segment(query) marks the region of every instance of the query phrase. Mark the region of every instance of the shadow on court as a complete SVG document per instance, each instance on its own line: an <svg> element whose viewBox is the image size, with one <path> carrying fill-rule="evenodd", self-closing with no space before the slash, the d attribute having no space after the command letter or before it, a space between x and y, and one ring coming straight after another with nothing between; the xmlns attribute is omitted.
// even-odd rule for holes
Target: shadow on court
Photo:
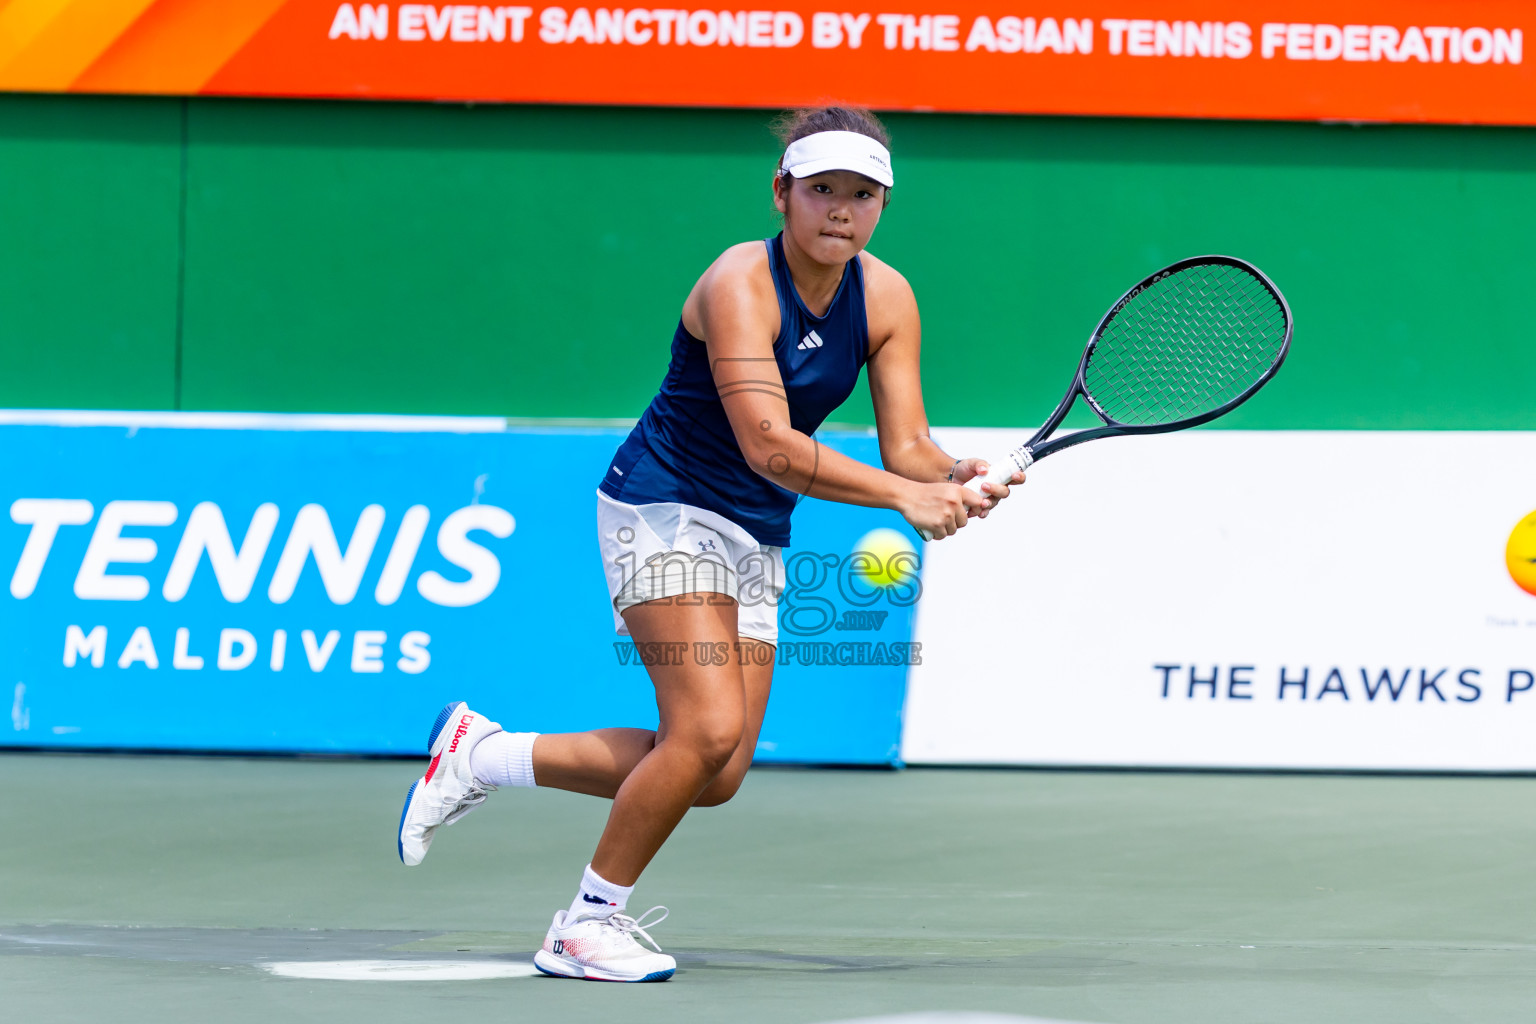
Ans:
<svg viewBox="0 0 1536 1024"><path fill-rule="evenodd" d="M501 791L467 821L444 831L420 868L399 865L392 834L415 763L12 754L0 756L8 836L0 846L0 986L9 1019L59 1021L411 1021L446 1012L499 1021L547 1021L600 1012L631 1021L815 1022L919 1010L986 1011L1107 1024L1352 1021L1528 1021L1536 1000L1536 883L1528 863L1536 842L1536 780L947 771L869 772L755 771L736 802L690 816L640 885L631 910L666 903L672 916L653 933L681 967L672 983L644 986L585 984L531 975L531 958L552 913L567 902L607 809L601 802L548 791Z"/></svg>

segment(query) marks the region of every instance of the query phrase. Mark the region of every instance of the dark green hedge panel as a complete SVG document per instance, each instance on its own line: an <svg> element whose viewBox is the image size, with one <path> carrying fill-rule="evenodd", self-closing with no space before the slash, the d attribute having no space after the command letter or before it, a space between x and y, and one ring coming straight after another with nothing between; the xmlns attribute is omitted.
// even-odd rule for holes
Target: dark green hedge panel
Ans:
<svg viewBox="0 0 1536 1024"><path fill-rule="evenodd" d="M775 153L761 115L544 108L228 102L193 106L188 218L185 395L188 408L483 413L523 416L637 416L662 374L678 309L694 279L725 244L774 231L767 191Z"/></svg>
<svg viewBox="0 0 1536 1024"><path fill-rule="evenodd" d="M197 100L187 104L185 210L178 210L181 101L0 97L0 289L0 402L13 405L167 407L175 401L178 214L186 216L180 403L187 409L399 412L634 417L659 382L678 308L693 280L724 246L776 230L767 187L777 152L764 112ZM928 411L936 424L1023 424L1040 420L1065 385L1081 343L1106 305L1139 276L1178 257L1211 250L1242 255L1263 266L1288 294L1299 322L1293 358L1271 389L1224 424L1254 428L1522 428L1536 425L1536 352L1524 318L1536 208L1536 132L1516 129L891 115L899 187L871 249L908 274L923 307ZM976 382L1013 369L1018 380L979 399ZM868 398L859 395L836 418L868 423Z"/></svg>
<svg viewBox="0 0 1536 1024"><path fill-rule="evenodd" d="M0 407L166 409L174 405L183 109L178 101L0 96Z"/></svg>

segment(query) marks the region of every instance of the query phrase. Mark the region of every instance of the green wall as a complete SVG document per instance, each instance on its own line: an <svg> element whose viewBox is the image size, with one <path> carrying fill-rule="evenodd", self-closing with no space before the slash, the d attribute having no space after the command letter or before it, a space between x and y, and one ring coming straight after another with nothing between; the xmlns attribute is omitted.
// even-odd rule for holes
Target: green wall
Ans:
<svg viewBox="0 0 1536 1024"><path fill-rule="evenodd" d="M123 100L104 102L0 97L0 406L163 409L174 406L179 266L181 112L178 103Z"/></svg>
<svg viewBox="0 0 1536 1024"><path fill-rule="evenodd" d="M724 246L776 230L767 189L777 151L764 112L0 96L0 407L396 412L633 418L659 383L678 307L695 277ZM1292 358L1272 388L1223 425L1254 428L1524 428L1536 425L1536 340L1528 326L1536 219L1536 130L1481 128L890 115L900 185L871 248L910 277L924 312L926 397L935 424L1037 423L1061 393L1085 337L1106 305L1139 276L1180 256L1213 251L1239 254L1261 265L1287 293L1298 323ZM977 400L972 383L991 367L1021 371L1008 393ZM868 423L870 407L861 392L835 418Z"/></svg>

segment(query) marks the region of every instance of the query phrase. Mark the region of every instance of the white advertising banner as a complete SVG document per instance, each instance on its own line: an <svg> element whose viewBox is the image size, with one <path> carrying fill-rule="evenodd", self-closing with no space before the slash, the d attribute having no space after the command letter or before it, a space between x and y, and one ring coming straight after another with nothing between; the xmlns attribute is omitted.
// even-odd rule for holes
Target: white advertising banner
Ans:
<svg viewBox="0 0 1536 1024"><path fill-rule="evenodd" d="M1422 770L1536 771L1536 519L1521 525L1536 509L1536 433L1402 432L1196 432L1093 442L1042 461L1004 506L951 539L927 545L915 637L925 657L910 673L902 755L910 763ZM1028 430L936 430L938 442L956 455L995 455L1027 439Z"/></svg>

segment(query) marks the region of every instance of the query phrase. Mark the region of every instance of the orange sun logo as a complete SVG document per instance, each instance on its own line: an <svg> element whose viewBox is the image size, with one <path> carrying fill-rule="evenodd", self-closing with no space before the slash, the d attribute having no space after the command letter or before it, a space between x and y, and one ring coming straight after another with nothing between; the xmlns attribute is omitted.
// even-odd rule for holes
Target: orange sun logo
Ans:
<svg viewBox="0 0 1536 1024"><path fill-rule="evenodd" d="M1536 597L1536 511L1526 516L1515 526L1508 539L1505 552L1506 565L1512 579L1524 591Z"/></svg>

